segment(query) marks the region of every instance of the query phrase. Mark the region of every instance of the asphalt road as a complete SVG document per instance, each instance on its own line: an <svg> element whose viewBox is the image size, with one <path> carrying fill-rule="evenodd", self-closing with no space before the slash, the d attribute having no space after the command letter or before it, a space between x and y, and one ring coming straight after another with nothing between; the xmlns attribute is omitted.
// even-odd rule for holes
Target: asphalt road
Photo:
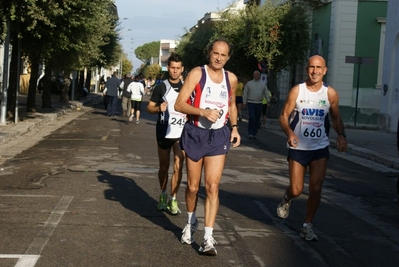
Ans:
<svg viewBox="0 0 399 267"><path fill-rule="evenodd" d="M184 201L185 173L178 197L183 214L174 216L156 209L159 193L157 174L158 163L155 136L155 115L146 114L143 102L141 124L129 123L126 117L107 117L101 106L70 113L60 119L20 137L10 143L0 146L2 152L0 179L0 266L52 267L57 266L249 266L349 266L353 267L376 266L397 266L399 261L399 205L392 200L395 196L394 182L398 173L388 168L350 161L332 151L323 192L322 202L314 222L314 230L319 236L319 242L305 242L298 234L303 221L308 190L306 186L304 194L293 202L290 215L285 221L277 217L276 208L288 183L288 174L284 137L276 131L262 130L257 140L247 140L245 132L245 122L241 123L242 145L229 153L220 187L220 206L214 232L218 253L216 257L201 256L197 251L203 235L203 200L205 196L202 187L197 212L201 225L195 236L195 244L183 246L179 241L186 219Z"/></svg>

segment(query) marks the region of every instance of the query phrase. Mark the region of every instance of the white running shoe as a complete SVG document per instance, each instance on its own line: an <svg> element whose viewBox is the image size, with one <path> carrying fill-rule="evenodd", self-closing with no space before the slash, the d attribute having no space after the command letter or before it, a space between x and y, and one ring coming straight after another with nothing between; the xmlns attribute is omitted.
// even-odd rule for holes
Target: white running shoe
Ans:
<svg viewBox="0 0 399 267"><path fill-rule="evenodd" d="M206 239L204 239L199 249L199 253L200 252L203 254L210 255L214 256L217 255L217 251L214 245L217 244L216 240L211 236L210 236Z"/></svg>
<svg viewBox="0 0 399 267"><path fill-rule="evenodd" d="M277 215L281 218L285 219L287 218L289 214L289 210L292 202L292 199L288 201L284 197L282 201L283 202L280 202L277 208Z"/></svg>
<svg viewBox="0 0 399 267"><path fill-rule="evenodd" d="M308 241L318 241L318 236L314 233L313 228L311 223L307 223L306 226L303 226L300 233L300 237Z"/></svg>
<svg viewBox="0 0 399 267"><path fill-rule="evenodd" d="M182 244L190 244L194 242L194 234L197 229L199 224L197 219L194 224L188 223L187 223L182 232L181 241Z"/></svg>

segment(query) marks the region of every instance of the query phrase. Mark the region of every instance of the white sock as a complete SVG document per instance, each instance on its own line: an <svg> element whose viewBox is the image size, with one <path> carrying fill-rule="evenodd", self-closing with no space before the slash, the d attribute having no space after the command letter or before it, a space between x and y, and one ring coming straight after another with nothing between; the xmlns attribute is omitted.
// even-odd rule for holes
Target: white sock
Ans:
<svg viewBox="0 0 399 267"><path fill-rule="evenodd" d="M208 237L213 235L213 228L209 227L204 227L204 231L205 231L204 235L204 239L207 239Z"/></svg>

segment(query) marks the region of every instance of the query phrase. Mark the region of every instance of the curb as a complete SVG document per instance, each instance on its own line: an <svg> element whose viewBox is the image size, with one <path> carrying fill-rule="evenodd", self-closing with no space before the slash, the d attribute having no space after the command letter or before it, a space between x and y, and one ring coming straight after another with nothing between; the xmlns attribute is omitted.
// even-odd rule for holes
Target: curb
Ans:
<svg viewBox="0 0 399 267"><path fill-rule="evenodd" d="M90 106L96 104L102 100L102 96L95 94L91 94L90 97L86 97L82 102L78 101L70 101L68 105L63 105L59 108L55 107L55 112L49 113L34 113L33 118L28 116L20 117L20 121L15 125L0 125L0 145L6 143L10 141L16 137L24 134L30 131L36 127L55 120L60 117L68 113L76 110L85 106Z"/></svg>
<svg viewBox="0 0 399 267"><path fill-rule="evenodd" d="M388 155L375 151L369 149L354 145L350 143L348 145L347 154L355 156L364 159L369 160L393 169L399 170L399 158ZM377 130L377 128L371 125L367 127L364 125L356 129L361 130ZM330 147L336 148L336 140L330 137ZM278 123L278 119L271 119L267 118L273 123ZM348 127L345 125L345 129L355 129L352 127Z"/></svg>
<svg viewBox="0 0 399 267"><path fill-rule="evenodd" d="M365 159L381 164L390 168L396 169L399 170L399 161L398 157L394 157L382 154L382 153L374 151L364 148L349 144L348 143L348 148L347 153ZM336 147L335 142L336 141L330 142L331 146Z"/></svg>

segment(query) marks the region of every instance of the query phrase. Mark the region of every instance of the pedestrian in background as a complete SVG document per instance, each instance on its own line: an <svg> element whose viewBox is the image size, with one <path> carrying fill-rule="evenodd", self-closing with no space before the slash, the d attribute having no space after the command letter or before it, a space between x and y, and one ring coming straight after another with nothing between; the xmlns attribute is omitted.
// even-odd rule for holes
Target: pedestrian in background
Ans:
<svg viewBox="0 0 399 267"><path fill-rule="evenodd" d="M240 137L237 124L237 110L235 100L237 77L232 73L224 70L224 66L229 59L232 53L230 45L226 40L218 39L210 43L207 48L208 65L193 68L186 78L175 104L175 110L188 115L188 119L184 127L180 143L186 157L187 178L186 201L188 220L181 237L181 243L191 244L194 240L193 234L198 229L198 221L195 215L202 171L204 169L204 180L206 195L204 206L204 237L199 249L200 254L216 255L218 250L213 246L217 243L213 237L213 231L219 206L219 186L226 158L230 145L234 141L233 147L237 147L240 143ZM226 125L230 119L231 129Z"/></svg>
<svg viewBox="0 0 399 267"><path fill-rule="evenodd" d="M158 175L161 191L157 208L159 210L169 210L174 215L181 213L176 197L181 183L184 159L184 155L180 147L179 141L186 119L186 115L182 113L175 111L174 106L177 97L183 84L180 78L181 74L184 70L182 59L180 55L172 53L168 60L167 70L169 74L167 79L157 85L154 89L147 107L147 112L154 114L158 114L158 118L156 128L156 135L158 147L159 166ZM174 157L173 170L171 181L170 199L169 200L166 192L167 188L169 167L170 163L170 155L172 148Z"/></svg>
<svg viewBox="0 0 399 267"><path fill-rule="evenodd" d="M239 76L237 77L238 81L236 91L236 103L238 115L238 119L241 123L242 120L242 116L243 102L243 90L244 86L242 81L240 77Z"/></svg>
<svg viewBox="0 0 399 267"><path fill-rule="evenodd" d="M129 121L133 121L133 118L136 117L136 119L135 123L138 124L140 123L141 105L142 100L144 93L144 85L139 81L137 76L136 76L133 82L128 86L127 91L131 93L131 113L129 119Z"/></svg>
<svg viewBox="0 0 399 267"><path fill-rule="evenodd" d="M270 102L269 103L265 96L264 98L263 96L262 103L262 116L260 124L260 128L266 128L267 117L268 107L269 105L270 107ZM272 93L268 90L269 98L271 102Z"/></svg>
<svg viewBox="0 0 399 267"><path fill-rule="evenodd" d="M248 131L249 139L255 139L259 128L259 123L261 118L262 108L262 100L264 96L267 101L268 105L270 105L270 98L266 84L260 80L260 73L257 69L253 73L253 80L247 82L244 88L243 99L243 107L245 110L248 106L248 114L249 118L248 123Z"/></svg>
<svg viewBox="0 0 399 267"><path fill-rule="evenodd" d="M309 185L309 196L307 202L307 207L305 221L300 232L300 237L308 241L318 240L318 236L314 233L312 222L320 203L322 187L325 178L329 153L329 137L330 123L328 114L330 114L332 125L338 136L336 143L339 152L343 152L347 150L347 145L343 122L340 116L338 104L340 100L337 93L332 87L323 85L323 77L327 71L326 63L323 57L315 55L309 59L306 67L308 76L305 82L295 86L291 89L279 119L281 127L284 132L287 136L289 172L289 178L290 182L281 202L277 208L277 215L285 220L288 216L290 207L294 198L298 197L303 192L305 175L308 166L310 172Z"/></svg>
<svg viewBox="0 0 399 267"><path fill-rule="evenodd" d="M119 88L123 89L122 90L122 104L123 116L130 116L131 108L131 92L128 92L127 89L131 82L132 83L133 82L132 75L128 73L121 83Z"/></svg>
<svg viewBox="0 0 399 267"><path fill-rule="evenodd" d="M116 114L117 107L118 93L118 89L121 81L117 77L117 71L113 72L113 73L111 78L107 79L105 86L105 88L103 92L107 99L106 104L107 111L107 115L110 116L114 117Z"/></svg>
<svg viewBox="0 0 399 267"><path fill-rule="evenodd" d="M105 79L103 74L100 78L100 92L104 92L103 91L105 87Z"/></svg>

